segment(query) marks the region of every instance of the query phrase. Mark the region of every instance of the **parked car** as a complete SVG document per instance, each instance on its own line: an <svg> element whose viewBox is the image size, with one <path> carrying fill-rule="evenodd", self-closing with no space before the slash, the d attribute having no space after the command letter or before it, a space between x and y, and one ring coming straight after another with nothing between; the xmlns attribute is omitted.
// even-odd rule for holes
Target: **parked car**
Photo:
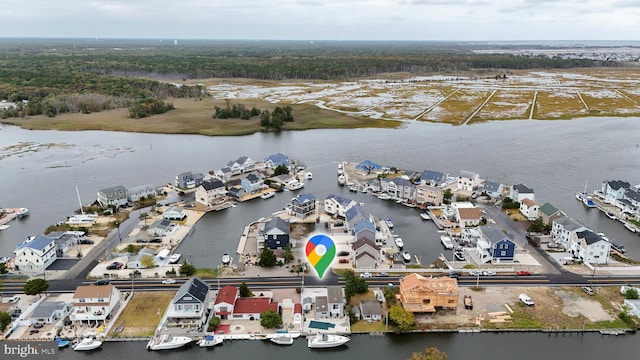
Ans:
<svg viewBox="0 0 640 360"><path fill-rule="evenodd" d="M109 279L102 279L95 281L94 284L99 286L108 285L109 285L110 281Z"/></svg>
<svg viewBox="0 0 640 360"><path fill-rule="evenodd" d="M20 296L16 295L12 296L9 300L10 303L16 303L20 300Z"/></svg>
<svg viewBox="0 0 640 360"><path fill-rule="evenodd" d="M595 293L593 289L591 287L587 286L582 286L581 289L588 295L593 296Z"/></svg>
<svg viewBox="0 0 640 360"><path fill-rule="evenodd" d="M162 281L162 284L175 284L176 282L176 280L174 279L166 279Z"/></svg>
<svg viewBox="0 0 640 360"><path fill-rule="evenodd" d="M462 276L462 271L458 270L450 270L448 276L452 278L457 278L461 276Z"/></svg>
<svg viewBox="0 0 640 360"><path fill-rule="evenodd" d="M349 260L344 258L343 259L339 259L339 263L343 264L348 263L349 263Z"/></svg>
<svg viewBox="0 0 640 360"><path fill-rule="evenodd" d="M388 277L389 275L388 273L384 272L379 272L381 273L377 273L376 276L379 277Z"/></svg>
<svg viewBox="0 0 640 360"><path fill-rule="evenodd" d="M39 333L39 330L35 329L31 329L33 330L30 330L29 335L33 335Z"/></svg>
<svg viewBox="0 0 640 360"><path fill-rule="evenodd" d="M558 248L559 246L559 244L552 242L551 242L547 244L547 247L550 248Z"/></svg>
<svg viewBox="0 0 640 360"><path fill-rule="evenodd" d="M37 329L44 327L45 326L41 323L35 323L34 322L33 327Z"/></svg>
<svg viewBox="0 0 640 360"><path fill-rule="evenodd" d="M534 304L533 300L527 295L525 294L520 294L519 296L519 300L523 303L528 306L533 306Z"/></svg>
<svg viewBox="0 0 640 360"><path fill-rule="evenodd" d="M530 271L522 270L517 272L517 276L527 276L531 275Z"/></svg>
<svg viewBox="0 0 640 360"><path fill-rule="evenodd" d="M146 243L149 242L145 239L136 239L136 243Z"/></svg>
<svg viewBox="0 0 640 360"><path fill-rule="evenodd" d="M338 251L338 256L347 256L349 255L349 251L340 251L339 253Z"/></svg>
<svg viewBox="0 0 640 360"><path fill-rule="evenodd" d="M496 274L496 272L492 270L484 270L486 271L482 271L482 275L485 276L495 276Z"/></svg>
<svg viewBox="0 0 640 360"><path fill-rule="evenodd" d="M149 239L149 243L162 243L162 239L160 238L154 238L150 240Z"/></svg>
<svg viewBox="0 0 640 360"><path fill-rule="evenodd" d="M361 273L360 276L362 278L368 278L372 277L371 273L367 272L363 272L365 273Z"/></svg>
<svg viewBox="0 0 640 360"><path fill-rule="evenodd" d="M87 244L89 245L94 244L94 241L89 239L80 239L79 242L79 244Z"/></svg>
<svg viewBox="0 0 640 360"><path fill-rule="evenodd" d="M121 269L124 265L123 263L118 262L114 262L110 264L105 268L108 270L117 270Z"/></svg>
<svg viewBox="0 0 640 360"><path fill-rule="evenodd" d="M471 270L469 273L470 276L478 276L482 274L483 273L479 270Z"/></svg>

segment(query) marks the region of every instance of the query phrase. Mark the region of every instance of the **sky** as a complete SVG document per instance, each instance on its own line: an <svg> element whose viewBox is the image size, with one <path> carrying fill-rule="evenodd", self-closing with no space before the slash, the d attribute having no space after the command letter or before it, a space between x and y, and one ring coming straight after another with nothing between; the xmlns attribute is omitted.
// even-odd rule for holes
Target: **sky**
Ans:
<svg viewBox="0 0 640 360"><path fill-rule="evenodd" d="M339 0L56 0L26 0L22 2L0 0L1 27L0 37L148 38L171 39L271 39L294 40L422 40L445 41L535 40L640 40L640 0Z"/></svg>

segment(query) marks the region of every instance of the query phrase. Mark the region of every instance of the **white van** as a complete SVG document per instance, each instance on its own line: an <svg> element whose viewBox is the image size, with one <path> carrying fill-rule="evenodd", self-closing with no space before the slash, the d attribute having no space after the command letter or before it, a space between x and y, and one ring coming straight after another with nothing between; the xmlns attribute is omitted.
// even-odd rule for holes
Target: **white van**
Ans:
<svg viewBox="0 0 640 360"><path fill-rule="evenodd" d="M519 300L523 303L528 306L533 306L534 304L533 300L527 295L525 294L520 294L519 296Z"/></svg>

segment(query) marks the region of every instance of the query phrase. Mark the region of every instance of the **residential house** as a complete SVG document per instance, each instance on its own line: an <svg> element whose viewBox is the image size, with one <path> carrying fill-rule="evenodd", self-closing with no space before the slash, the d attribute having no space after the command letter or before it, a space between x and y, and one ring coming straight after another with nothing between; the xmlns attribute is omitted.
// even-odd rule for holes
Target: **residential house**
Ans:
<svg viewBox="0 0 640 360"><path fill-rule="evenodd" d="M137 269L148 268L143 263L142 259L146 257L154 259L156 254L154 250L147 248L141 248L137 254L129 256L127 260L126 267L129 269ZM155 264L155 259L154 262Z"/></svg>
<svg viewBox="0 0 640 360"><path fill-rule="evenodd" d="M376 240L376 228L374 224L367 219L361 219L354 224L353 229L353 233L356 241L363 238L372 239Z"/></svg>
<svg viewBox="0 0 640 360"><path fill-rule="evenodd" d="M590 230L584 230L572 233L571 240L570 251L574 258L578 259L590 264L606 264L608 261L608 255L611 248L611 244L599 235Z"/></svg>
<svg viewBox="0 0 640 360"><path fill-rule="evenodd" d="M476 251L482 263L493 263L510 262L514 261L516 245L513 240L499 229L491 226L480 227L481 237L477 242Z"/></svg>
<svg viewBox="0 0 640 360"><path fill-rule="evenodd" d="M98 198L97 200L101 207L106 208L113 206L118 207L124 205L128 202L127 193L127 189L121 185L108 188L99 190L97 194Z"/></svg>
<svg viewBox="0 0 640 360"><path fill-rule="evenodd" d="M228 285L219 289L217 296L214 303L214 314L222 319L227 319L233 314L234 310L234 306L239 294L238 290L233 286Z"/></svg>
<svg viewBox="0 0 640 360"><path fill-rule="evenodd" d="M205 181L196 189L195 196L196 202L208 206L215 204L218 200L224 197L227 193L226 187L222 181L218 180L212 180L210 181Z"/></svg>
<svg viewBox="0 0 640 360"><path fill-rule="evenodd" d="M413 313L433 313L440 309L456 309L458 302L458 287L456 278L444 277L425 277L414 273L400 279L399 292L399 299L404 309Z"/></svg>
<svg viewBox="0 0 640 360"><path fill-rule="evenodd" d="M538 214L542 220L545 225L552 225L553 221L565 215L564 213L548 202L540 206L538 210Z"/></svg>
<svg viewBox="0 0 640 360"><path fill-rule="evenodd" d="M455 202L453 206L455 213L455 221L460 228L473 227L478 226L481 220L482 216L482 210L474 206L473 203L467 202Z"/></svg>
<svg viewBox="0 0 640 360"><path fill-rule="evenodd" d="M54 240L44 235L39 235L39 236L18 244L14 253L15 255L14 264L17 270L24 272L35 273L41 273L51 265L57 258L56 248Z"/></svg>
<svg viewBox="0 0 640 360"><path fill-rule="evenodd" d="M570 249L572 234L579 231L588 230L586 227L573 219L567 216L563 216L554 220L552 224L551 236L553 240L561 245L566 249Z"/></svg>
<svg viewBox="0 0 640 360"><path fill-rule="evenodd" d="M201 173L184 172L177 175L175 181L175 186L182 189L190 189L195 188L201 185L204 180L204 175Z"/></svg>
<svg viewBox="0 0 640 360"><path fill-rule="evenodd" d="M289 244L290 240L290 226L288 222L279 217L275 216L265 225L262 235L263 241L265 246L272 250L279 249L283 249ZM257 248L262 249L260 246Z"/></svg>
<svg viewBox="0 0 640 360"><path fill-rule="evenodd" d="M538 218L538 216L539 204L535 201L528 198L524 198L520 203L520 207L519 209L520 213L524 216L529 220L532 221Z"/></svg>
<svg viewBox="0 0 640 360"><path fill-rule="evenodd" d="M69 303L60 301L44 301L39 303L31 314L30 321L31 324L39 323L44 324L50 324L54 323L58 320L63 319L69 312L72 308L73 303Z"/></svg>
<svg viewBox="0 0 640 360"><path fill-rule="evenodd" d="M296 178L290 174L281 174L270 178L272 184L276 184L285 187L285 186L299 182L297 178Z"/></svg>
<svg viewBox="0 0 640 360"><path fill-rule="evenodd" d="M121 299L121 293L113 284L107 285L86 285L78 286L73 296L73 309L68 318L73 322L85 322L91 324L104 323L106 319L110 318L118 307Z"/></svg>
<svg viewBox="0 0 640 360"><path fill-rule="evenodd" d="M316 296L315 301L315 314L316 318L328 318L329 316L328 300L327 296Z"/></svg>
<svg viewBox="0 0 640 360"><path fill-rule="evenodd" d="M246 156L241 156L236 160L228 162L227 165L230 168L233 175L237 175L243 173L254 171L255 169L256 162L250 158Z"/></svg>
<svg viewBox="0 0 640 360"><path fill-rule="evenodd" d="M216 170L215 169L213 176L221 181L226 183L232 176L232 171L230 167L227 166L220 169Z"/></svg>
<svg viewBox="0 0 640 360"><path fill-rule="evenodd" d="M612 181L606 181L602 183L602 188L601 190L604 195L604 200L606 203L615 204L618 199L623 199L626 191L632 187L629 182L618 180L614 180Z"/></svg>
<svg viewBox="0 0 640 360"><path fill-rule="evenodd" d="M495 182L486 180L483 185L478 188L478 192L481 194L485 194L492 198L492 199L496 199L502 196L504 187L502 183Z"/></svg>
<svg viewBox="0 0 640 360"><path fill-rule="evenodd" d="M264 184L263 177L259 174L251 173L241 179L241 185L243 189L246 194L253 194L259 192Z"/></svg>
<svg viewBox="0 0 640 360"><path fill-rule="evenodd" d="M345 217L346 226L349 231L353 232L355 224L361 220L371 221L371 216L364 208L361 204L356 204L347 211Z"/></svg>
<svg viewBox="0 0 640 360"><path fill-rule="evenodd" d="M443 203L444 193L440 187L423 184L419 184L414 186L414 199L417 204L434 205L440 206Z"/></svg>
<svg viewBox="0 0 640 360"><path fill-rule="evenodd" d="M343 288L340 286L328 286L327 289L327 305L330 317L343 317L345 314L344 310L345 308L345 301L343 293Z"/></svg>
<svg viewBox="0 0 640 360"><path fill-rule="evenodd" d="M347 198L332 194L329 194L324 201L324 212L329 215L338 217L345 218L348 211L358 203Z"/></svg>
<svg viewBox="0 0 640 360"><path fill-rule="evenodd" d="M380 321L382 320L382 308L380 302L376 300L361 300L359 306L360 310L361 318L365 320Z"/></svg>
<svg viewBox="0 0 640 360"><path fill-rule="evenodd" d="M415 186L410 180L403 177L391 178L393 179L385 178L380 179L380 183L381 191L385 192L394 198L398 199L409 200L413 199L414 187Z"/></svg>
<svg viewBox="0 0 640 360"><path fill-rule="evenodd" d="M355 173L361 175L367 175L381 171L383 167L381 165L371 162L373 161L367 160L362 161L362 162L355 166Z"/></svg>
<svg viewBox="0 0 640 360"><path fill-rule="evenodd" d="M286 155L281 153L277 153L275 154L269 155L268 157L264 158L264 164L265 168L272 169L274 169L279 166L285 166L289 169L291 165L290 158Z"/></svg>
<svg viewBox="0 0 640 360"><path fill-rule="evenodd" d="M138 201L145 198L151 198L156 196L156 190L153 186L149 184L144 184L146 185L142 185L129 188L126 189L127 200L133 202Z"/></svg>
<svg viewBox="0 0 640 360"><path fill-rule="evenodd" d="M531 200L535 201L535 195L534 190L529 188L524 184L517 184L512 186L510 190L509 197L515 202L521 202L523 199L527 198Z"/></svg>
<svg viewBox="0 0 640 360"><path fill-rule="evenodd" d="M291 200L291 213L296 217L303 219L307 217L312 216L316 214L316 197L312 194L308 193L306 194L300 194Z"/></svg>
<svg viewBox="0 0 640 360"><path fill-rule="evenodd" d="M187 216L187 215L183 208L175 206L174 206L163 212L162 217L163 215L163 219L172 220L180 220L178 221L184 220Z"/></svg>
<svg viewBox="0 0 640 360"><path fill-rule="evenodd" d="M380 254L380 248L373 240L363 237L358 240L354 242L352 246L355 259L356 268L375 268L378 266Z"/></svg>
<svg viewBox="0 0 640 360"><path fill-rule="evenodd" d="M622 211L633 215L637 215L640 208L640 194L638 191L631 189L627 189L624 194L624 198L618 201L621 206L619 206L622 210Z"/></svg>
<svg viewBox="0 0 640 360"><path fill-rule="evenodd" d="M230 196L239 199L243 197L245 194L245 190L240 185L236 185L230 188L229 187L228 194Z"/></svg>
<svg viewBox="0 0 640 360"><path fill-rule="evenodd" d="M147 230L147 234L152 237L160 237L169 236L174 233L178 229L180 225L172 223L169 219L162 219L158 220L151 224Z"/></svg>
<svg viewBox="0 0 640 360"><path fill-rule="evenodd" d="M265 297L247 297L245 298L237 298L233 310L233 319L254 320L259 320L261 313L270 310L278 314L278 302L271 302L271 298Z"/></svg>
<svg viewBox="0 0 640 360"><path fill-rule="evenodd" d="M61 257L68 251L77 245L80 239L83 238L85 233L81 231L66 231L64 232L60 231L57 231L46 234L47 237L53 239L55 243L57 257Z"/></svg>
<svg viewBox="0 0 640 360"><path fill-rule="evenodd" d="M457 183L457 190L462 191L473 191L479 187L482 181L478 173L463 170L460 173Z"/></svg>
<svg viewBox="0 0 640 360"><path fill-rule="evenodd" d="M168 308L166 316L168 324L176 324L174 323L199 325L204 324L207 320L205 315L209 304L209 285L197 277L193 277L181 285Z"/></svg>
<svg viewBox="0 0 640 360"><path fill-rule="evenodd" d="M432 186L434 187L438 187L446 181L446 176L444 173L430 170L424 170L421 175L420 179L420 183L426 185Z"/></svg>
<svg viewBox="0 0 640 360"><path fill-rule="evenodd" d="M355 267L362 269L374 269L378 267L379 261L378 257L368 252L359 252L355 257Z"/></svg>

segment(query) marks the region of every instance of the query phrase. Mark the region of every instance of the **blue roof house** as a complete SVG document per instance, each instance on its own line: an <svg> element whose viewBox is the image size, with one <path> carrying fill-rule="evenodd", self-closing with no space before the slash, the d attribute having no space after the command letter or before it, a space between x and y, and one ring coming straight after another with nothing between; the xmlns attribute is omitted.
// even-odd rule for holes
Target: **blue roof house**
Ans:
<svg viewBox="0 0 640 360"><path fill-rule="evenodd" d="M54 239L48 237L40 234L39 236L24 242L17 245L14 252L15 256L15 263L16 269L24 272L41 273L57 259L56 247Z"/></svg>

